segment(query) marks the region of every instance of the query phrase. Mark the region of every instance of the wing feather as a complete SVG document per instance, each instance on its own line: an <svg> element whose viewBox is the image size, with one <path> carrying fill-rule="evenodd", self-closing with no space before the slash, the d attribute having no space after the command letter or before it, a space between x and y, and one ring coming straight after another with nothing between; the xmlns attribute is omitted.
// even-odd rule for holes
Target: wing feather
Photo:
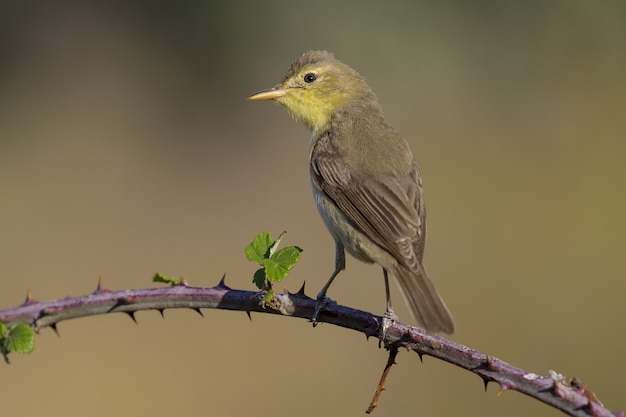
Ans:
<svg viewBox="0 0 626 417"><path fill-rule="evenodd" d="M386 176L377 178L361 177L350 171L341 158L326 149L329 144L320 139L311 157L311 176L313 185L326 194L345 214L358 227L379 246L387 251L399 262L411 270L416 270L423 252L425 233L425 213L423 204L419 172L414 162L409 174L403 177Z"/></svg>

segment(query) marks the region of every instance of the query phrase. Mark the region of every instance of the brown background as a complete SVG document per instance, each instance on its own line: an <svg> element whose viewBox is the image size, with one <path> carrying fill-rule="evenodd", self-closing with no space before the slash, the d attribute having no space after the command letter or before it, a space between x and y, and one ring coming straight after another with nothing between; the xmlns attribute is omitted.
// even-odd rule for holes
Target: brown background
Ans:
<svg viewBox="0 0 626 417"><path fill-rule="evenodd" d="M294 58L310 48L328 49L364 74L377 93L390 121L410 142L423 174L430 218L426 265L458 322L454 339L541 375L551 369L586 380L610 409L624 409L626 335L624 314L626 227L626 139L626 7L619 1L489 2L387 2L383 5L319 0L315 2L49 2L2 2L0 10L0 307L19 305L29 287L38 300L92 292L101 274L108 289L144 288L155 271L187 278L194 285L211 286L226 272L229 285L250 290L254 266L246 261L242 250L258 231L289 231L284 243L304 247L303 259L284 284L295 291L305 279L311 295L320 288L333 268L333 246L312 204L307 175L308 132L273 104L245 102L248 94L275 84ZM138 313L139 326L119 314L61 323L59 339L48 329L39 336L32 356L13 355L11 366L0 365L2 415L121 416L243 415L274 416L363 415L387 355L361 335L325 325L315 328L300 320L231 312L205 311L205 320L192 311L167 311L165 321L155 312ZM478 377L445 363L402 352L375 416L495 416L562 415L515 392L496 397L495 385L485 393ZM380 313L385 306L380 270L351 260L329 294L344 304ZM408 311L397 301L397 313L406 319Z"/></svg>

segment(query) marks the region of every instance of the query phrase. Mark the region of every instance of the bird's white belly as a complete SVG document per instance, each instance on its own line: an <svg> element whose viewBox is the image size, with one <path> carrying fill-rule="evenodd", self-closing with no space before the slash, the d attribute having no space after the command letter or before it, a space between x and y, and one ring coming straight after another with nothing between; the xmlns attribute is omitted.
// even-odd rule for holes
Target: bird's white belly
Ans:
<svg viewBox="0 0 626 417"><path fill-rule="evenodd" d="M356 227L330 199L313 185L313 194L316 206L325 225L334 239L342 244L347 252L357 259L367 263L378 262L366 248L374 244L362 233Z"/></svg>

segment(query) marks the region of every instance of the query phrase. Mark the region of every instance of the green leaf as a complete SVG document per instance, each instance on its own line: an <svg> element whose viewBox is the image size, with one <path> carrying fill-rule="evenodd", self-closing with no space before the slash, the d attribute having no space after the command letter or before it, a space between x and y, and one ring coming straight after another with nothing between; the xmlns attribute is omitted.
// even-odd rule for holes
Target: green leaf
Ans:
<svg viewBox="0 0 626 417"><path fill-rule="evenodd" d="M0 322L0 340L1 340L5 338L8 330L6 324L2 322Z"/></svg>
<svg viewBox="0 0 626 417"><path fill-rule="evenodd" d="M270 251L276 242L271 237L270 233L266 232L262 232L256 236L253 240L245 249L245 253L248 260L258 263L259 265L263 265L264 260L270 256Z"/></svg>
<svg viewBox="0 0 626 417"><path fill-rule="evenodd" d="M157 273L153 276L153 282L165 283L168 284L175 285L179 285L181 281L181 279Z"/></svg>
<svg viewBox="0 0 626 417"><path fill-rule="evenodd" d="M28 354L34 350L34 331L26 324L21 323L11 329L8 335L4 341L4 345L7 352L18 352Z"/></svg>
<svg viewBox="0 0 626 417"><path fill-rule="evenodd" d="M297 262L302 251L299 247L294 246L290 246L275 252L270 258L265 260L264 264L266 277L271 282L279 282L287 276L289 272Z"/></svg>
<svg viewBox="0 0 626 417"><path fill-rule="evenodd" d="M265 282L266 278L265 269L263 268L259 268L255 273L253 277L253 282L259 289L263 289L265 286Z"/></svg>

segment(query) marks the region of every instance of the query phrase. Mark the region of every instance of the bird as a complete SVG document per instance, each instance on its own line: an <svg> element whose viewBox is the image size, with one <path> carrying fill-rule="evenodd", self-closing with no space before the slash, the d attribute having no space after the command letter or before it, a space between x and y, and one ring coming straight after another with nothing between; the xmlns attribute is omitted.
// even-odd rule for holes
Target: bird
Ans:
<svg viewBox="0 0 626 417"><path fill-rule="evenodd" d="M455 326L452 316L428 275L422 263L426 236L426 215L421 175L408 143L387 121L377 98L362 75L326 51L308 51L296 59L276 86L249 96L248 100L271 100L280 104L292 117L306 126L311 132L309 148L310 180L315 204L325 225L335 242L335 270L317 296L315 311L312 320L315 326L329 299L326 294L333 281L345 267L345 252L363 262L382 266L386 292L386 305L385 318L396 319L391 302L388 274L396 280L415 320L427 331L453 333Z"/></svg>

